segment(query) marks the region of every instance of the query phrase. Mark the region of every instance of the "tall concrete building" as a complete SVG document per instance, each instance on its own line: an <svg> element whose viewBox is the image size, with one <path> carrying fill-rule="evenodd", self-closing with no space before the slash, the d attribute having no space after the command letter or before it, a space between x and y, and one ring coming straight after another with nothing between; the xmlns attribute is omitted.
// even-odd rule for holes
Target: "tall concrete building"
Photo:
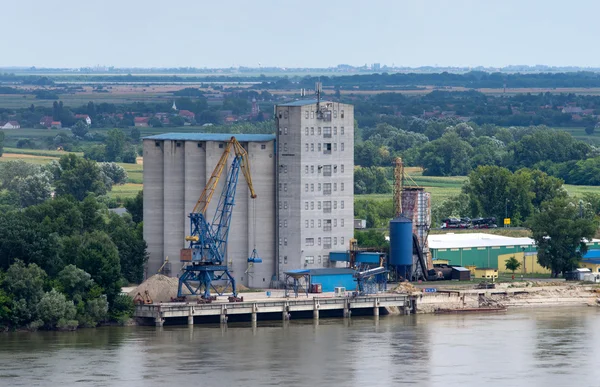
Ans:
<svg viewBox="0 0 600 387"><path fill-rule="evenodd" d="M353 217L354 114L352 105L314 100L292 102L276 106L277 140L277 271L279 278L283 280L283 272L292 269L330 267L329 251L346 249L353 234Z"/></svg>
<svg viewBox="0 0 600 387"><path fill-rule="evenodd" d="M148 245L149 258L146 276L155 275L168 255L171 276L177 276L182 266L179 260L180 249L187 246L184 237L190 233L189 214L199 198L212 172L223 152L226 141L235 136L248 152L253 183L258 198L251 200L244 176L240 175L237 188L226 257L227 264L238 282L249 287L265 288L275 284L272 280L283 280L285 271L293 269L331 267L328 258L331 250L346 250L353 233L353 208L354 122L353 105L315 101L295 101L276 106L277 135L185 133L168 133L144 138L144 238ZM210 220L214 213L225 181L224 173L207 212ZM263 262L249 266L247 260L255 246Z"/></svg>
<svg viewBox="0 0 600 387"><path fill-rule="evenodd" d="M155 274L164 262L165 257L169 257L171 275L176 276L180 273L181 265L179 258L181 248L188 247L184 237L190 233L189 213L193 209L224 150L225 143L234 135L228 134L184 133L168 133L145 138L143 142L144 155L144 238L147 243L149 256L146 273L147 277ZM255 135L235 134L236 138L248 152L253 183L258 198L251 199L245 179L241 173L238 182L226 256L226 262L238 282L249 287L268 287L274 273L276 252L275 205L276 200L275 135ZM214 215L225 180L225 170L207 212L209 219ZM264 263L252 265L246 261L255 246ZM233 160L231 155L227 167Z"/></svg>

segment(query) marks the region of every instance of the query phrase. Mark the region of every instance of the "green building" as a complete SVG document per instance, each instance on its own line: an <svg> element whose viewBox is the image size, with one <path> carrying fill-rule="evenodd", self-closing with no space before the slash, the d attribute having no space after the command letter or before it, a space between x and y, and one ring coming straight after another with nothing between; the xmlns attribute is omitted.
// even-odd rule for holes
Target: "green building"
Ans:
<svg viewBox="0 0 600 387"><path fill-rule="evenodd" d="M505 267L499 267L499 262L503 262L507 258L513 256L517 258L532 257L537 254L537 251L534 240L526 237L518 238L482 233L447 233L441 234L429 235L428 240L429 247L433 260L440 259L449 260L451 265L470 266L496 268L501 270ZM600 245L600 240L594 239L588 243L588 248L598 248Z"/></svg>

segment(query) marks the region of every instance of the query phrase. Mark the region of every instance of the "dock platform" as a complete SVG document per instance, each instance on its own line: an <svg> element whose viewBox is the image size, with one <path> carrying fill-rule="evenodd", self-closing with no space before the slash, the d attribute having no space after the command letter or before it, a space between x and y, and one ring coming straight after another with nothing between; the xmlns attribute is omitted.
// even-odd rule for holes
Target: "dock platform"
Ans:
<svg viewBox="0 0 600 387"><path fill-rule="evenodd" d="M194 317L201 316L219 316L220 323L227 323L228 316L235 315L247 315L253 323L258 320L258 315L268 313L279 313L282 320L289 320L294 312L313 312L313 319L319 319L319 311L329 311L336 310L343 311L343 317L350 317L354 309L372 309L373 315L378 316L380 307L395 307L405 314L410 314L414 307L414 301L408 294L379 295L352 297L317 297L302 299L281 299L277 300L265 299L254 300L245 302L233 302L217 301L207 304L198 304L193 301L177 303L173 302L136 305L134 318L153 321L156 326L163 326L166 320L174 318L187 318L188 325L194 325Z"/></svg>

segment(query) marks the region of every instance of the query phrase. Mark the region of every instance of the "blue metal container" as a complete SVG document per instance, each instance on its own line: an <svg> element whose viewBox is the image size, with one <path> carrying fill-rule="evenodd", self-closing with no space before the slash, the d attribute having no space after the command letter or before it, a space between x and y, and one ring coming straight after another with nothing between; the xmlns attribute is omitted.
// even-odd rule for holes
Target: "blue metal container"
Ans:
<svg viewBox="0 0 600 387"><path fill-rule="evenodd" d="M413 264L413 242L412 221L404 216L401 216L390 221L390 255L389 264L393 266L409 266Z"/></svg>
<svg viewBox="0 0 600 387"><path fill-rule="evenodd" d="M345 251L331 251L329 255L329 259L330 261L341 262L349 262L350 256L349 258L349 253Z"/></svg>
<svg viewBox="0 0 600 387"><path fill-rule="evenodd" d="M380 260L381 253L375 252L358 252L356 255L356 263L375 264L379 264Z"/></svg>

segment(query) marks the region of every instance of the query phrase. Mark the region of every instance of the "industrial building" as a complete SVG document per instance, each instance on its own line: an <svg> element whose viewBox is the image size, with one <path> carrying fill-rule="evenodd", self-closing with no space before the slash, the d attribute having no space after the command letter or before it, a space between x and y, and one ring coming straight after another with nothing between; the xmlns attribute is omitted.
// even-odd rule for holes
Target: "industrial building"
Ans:
<svg viewBox="0 0 600 387"><path fill-rule="evenodd" d="M190 233L189 215L199 199L230 138L234 136L247 152L253 184L257 197L251 200L248 188L241 178L236 192L225 259L229 271L239 284L250 287L272 287L283 279L283 273L290 270L335 267L329 260L330 250L344 248L353 236L353 215L354 117L352 105L308 99L275 106L277 135L241 134L169 133L144 138L144 238L148 245L147 277L157 273L168 256L165 272L172 276L180 275L180 250L190 244L184 240ZM263 263L247 262L255 247ZM218 200L213 200L206 211L206 215L215 213ZM226 183L222 178L215 190L215 198L219 195Z"/></svg>
<svg viewBox="0 0 600 387"><path fill-rule="evenodd" d="M522 265L518 272L547 274L551 271L539 265L537 261L537 250L534 239L525 237L518 238L482 233L447 233L441 234L429 235L428 239L430 251L434 260L448 260L450 265L456 265L468 267L487 268L496 269L501 272L505 272L505 261L514 256ZM587 243L589 249L598 248L600 244L600 240L594 239Z"/></svg>
<svg viewBox="0 0 600 387"><path fill-rule="evenodd" d="M354 144L354 113L352 105L317 100L297 101L276 106L277 140L278 151L277 156L277 223L278 257L277 268L278 278L282 278L284 272L295 269L304 268L310 269L334 266L329 260L329 253L333 250L346 249L354 231L353 190Z"/></svg>
<svg viewBox="0 0 600 387"><path fill-rule="evenodd" d="M224 144L231 138L231 134L185 133L168 133L145 138L143 142L144 154L144 238L147 243L149 256L146 273L147 277L156 273L168 256L170 269L166 273L177 276L181 270L180 249L187 247L185 236L190 234L190 223L188 216L197 202L223 151ZM276 252L275 233L275 180L275 135L235 134L236 138L248 152L257 199L251 199L245 183L239 185L235 198L230 235L226 256L227 264L238 282L249 287L266 287L270 285L274 270ZM249 264L247 260L255 246L263 260L263 264ZM212 200L206 213L212 215L215 211L218 200ZM225 182L222 178L215 195L219 195Z"/></svg>

